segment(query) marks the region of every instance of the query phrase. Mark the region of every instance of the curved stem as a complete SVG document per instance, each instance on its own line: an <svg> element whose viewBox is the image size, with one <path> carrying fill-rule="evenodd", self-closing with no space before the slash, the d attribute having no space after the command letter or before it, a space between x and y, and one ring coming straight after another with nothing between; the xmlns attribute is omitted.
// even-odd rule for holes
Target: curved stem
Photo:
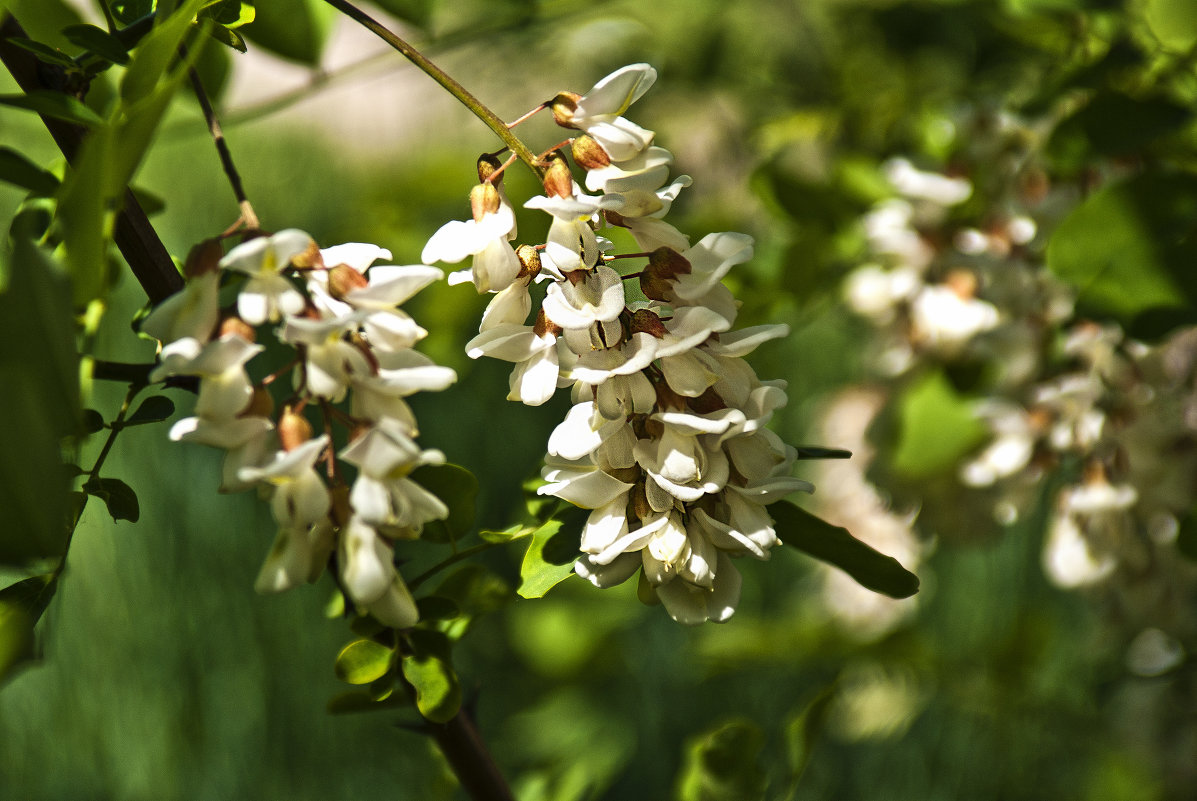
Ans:
<svg viewBox="0 0 1197 801"><path fill-rule="evenodd" d="M432 78L462 103L485 124L523 161L539 176L543 176L544 169L530 150L493 111L483 104L454 79L434 64L419 51L361 10L346 0L324 0L329 4L367 28Z"/></svg>

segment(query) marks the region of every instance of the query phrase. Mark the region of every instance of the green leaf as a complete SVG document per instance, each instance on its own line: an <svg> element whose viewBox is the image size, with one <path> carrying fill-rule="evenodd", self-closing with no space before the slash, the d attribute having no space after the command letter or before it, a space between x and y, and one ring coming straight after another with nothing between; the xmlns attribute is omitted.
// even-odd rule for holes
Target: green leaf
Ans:
<svg viewBox="0 0 1197 801"><path fill-rule="evenodd" d="M236 31L230 29L219 25L207 25L202 27L205 33L225 46L243 53L247 53L247 45L243 36Z"/></svg>
<svg viewBox="0 0 1197 801"><path fill-rule="evenodd" d="M101 28L87 24L70 25L63 29L62 33L69 41L94 54L117 64L126 64L129 60L129 55L126 48L119 39Z"/></svg>
<svg viewBox="0 0 1197 801"><path fill-rule="evenodd" d="M506 543L524 537L532 535L538 528L534 526L527 526L520 524L516 524L504 530L480 530L479 537L486 542L499 543Z"/></svg>
<svg viewBox="0 0 1197 801"><path fill-rule="evenodd" d="M256 10L253 4L242 0L209 0L209 4L204 7L199 14L199 18L209 18L226 29L235 28L253 22L256 14Z"/></svg>
<svg viewBox="0 0 1197 801"><path fill-rule="evenodd" d="M403 675L415 690L417 707L424 718L437 723L446 723L457 714L461 703L461 691L459 682L451 664L449 639L439 632L417 629L410 632L408 640L413 653L403 655L401 666Z"/></svg>
<svg viewBox="0 0 1197 801"><path fill-rule="evenodd" d="M38 166L17 151L7 147L0 147L0 180L28 190L39 196L49 196L55 192L59 184L58 177Z"/></svg>
<svg viewBox="0 0 1197 801"><path fill-rule="evenodd" d="M88 435L95 433L104 429L106 424L101 414L97 411L93 409L88 408L83 410L82 415L82 429L83 434Z"/></svg>
<svg viewBox="0 0 1197 801"><path fill-rule="evenodd" d="M760 755L764 742L764 736L759 726L746 719L737 719L721 724L711 731L691 740L687 747L683 766L678 778L677 797L682 801L747 801L763 798L767 784L767 777L760 763Z"/></svg>
<svg viewBox="0 0 1197 801"><path fill-rule="evenodd" d="M249 40L284 58L312 66L318 66L332 23L338 15L335 9L320 0L274 0L257 7L254 21L240 30Z"/></svg>
<svg viewBox="0 0 1197 801"><path fill-rule="evenodd" d="M65 53L40 42L18 37L13 37L8 40L13 44L32 53L44 63L70 70L77 69L77 65L71 57Z"/></svg>
<svg viewBox="0 0 1197 801"><path fill-rule="evenodd" d="M129 485L119 479L92 477L82 487L84 492L103 501L114 521L125 520L136 523L139 518L139 504L135 493Z"/></svg>
<svg viewBox="0 0 1197 801"><path fill-rule="evenodd" d="M832 700L835 696L835 688L833 684L820 692L811 702L790 718L785 727L785 734L788 768L788 790L784 801L789 801L794 798L802 775L810 761L816 741L825 727Z"/></svg>
<svg viewBox="0 0 1197 801"><path fill-rule="evenodd" d="M1179 553L1191 560L1197 561L1197 506L1194 506L1180 521L1176 542L1176 547Z"/></svg>
<svg viewBox="0 0 1197 801"><path fill-rule="evenodd" d="M1103 91L1055 128L1047 146L1048 153L1064 166L1074 169L1082 167L1098 156L1121 156L1141 153L1157 140L1179 129L1192 119L1188 108L1163 97L1136 98L1118 92Z"/></svg>
<svg viewBox="0 0 1197 801"><path fill-rule="evenodd" d="M511 599L511 588L502 578L480 564L468 564L450 575L435 589L434 595L451 599L464 614L477 615L494 611L505 605Z"/></svg>
<svg viewBox="0 0 1197 801"><path fill-rule="evenodd" d="M417 26L425 26L429 21L433 7L433 0L374 0L374 4L398 19L411 23Z"/></svg>
<svg viewBox="0 0 1197 801"><path fill-rule="evenodd" d="M478 481L471 472L462 467L452 464L421 466L410 475L412 479L441 499L449 509L449 517L442 521L433 521L426 525L422 538L432 541L441 542L461 539L472 530L475 517L475 500L478 493Z"/></svg>
<svg viewBox="0 0 1197 801"><path fill-rule="evenodd" d="M33 658L35 654L34 627L46 609L57 588L57 575L52 573L27 578L0 591L0 683L10 677L17 667Z"/></svg>
<svg viewBox="0 0 1197 801"><path fill-rule="evenodd" d="M1192 307L1197 299L1197 233L1197 177L1159 172L1146 172L1096 192L1062 221L1050 239L1046 253L1048 269L1078 290L1078 304L1085 313L1114 316L1125 324L1146 310Z"/></svg>
<svg viewBox="0 0 1197 801"><path fill-rule="evenodd" d="M846 529L833 525L787 501L780 501L767 507L775 522L775 531L781 541L813 557L842 569L860 584L870 590L895 598L905 598L915 594L920 586L918 577L904 568L896 559L881 553L851 535Z"/></svg>
<svg viewBox="0 0 1197 801"><path fill-rule="evenodd" d="M922 479L951 469L958 460L987 437L986 427L973 415L971 402L957 394L942 372L931 372L906 389L898 400L899 437L890 461L895 472L907 478Z"/></svg>
<svg viewBox="0 0 1197 801"><path fill-rule="evenodd" d="M68 284L61 270L45 253L27 240L17 239L10 254L0 251L0 260L7 264L0 274L7 275L7 283L0 295L0 388L0 419L5 422L5 447L0 450L0 509L4 509L4 525L0 527L0 564L20 564L36 558L61 555L65 546L65 522L69 517L68 483L61 459L61 440L77 434L81 419L78 382L78 361L74 337L75 327Z"/></svg>
<svg viewBox="0 0 1197 801"><path fill-rule="evenodd" d="M433 596L428 596L417 600L420 621L448 620L461 616L461 611L453 600L445 597Z"/></svg>
<svg viewBox="0 0 1197 801"><path fill-rule="evenodd" d="M337 656L334 667L337 678L349 684L358 685L368 684L386 675L394 663L395 651L370 639L360 639L347 644Z"/></svg>
<svg viewBox="0 0 1197 801"><path fill-rule="evenodd" d="M1194 11L1191 0L1144 0L1143 14L1151 31L1166 49L1179 53L1188 53L1197 43L1197 15Z"/></svg>
<svg viewBox="0 0 1197 801"><path fill-rule="evenodd" d="M89 127L103 124L103 119L91 109L75 98L59 92L47 90L37 90L28 94L0 95L0 104L32 111L45 116Z"/></svg>
<svg viewBox="0 0 1197 801"><path fill-rule="evenodd" d="M540 527L533 534L520 568L521 583L517 591L518 596L529 599L542 597L552 588L573 574L573 562L578 554L577 540L568 533L562 531L562 520L551 520Z"/></svg>
<svg viewBox="0 0 1197 801"><path fill-rule="evenodd" d="M160 422L167 419L174 413L175 409L173 402L165 396L153 396L146 399L137 409L134 413L126 418L125 425L129 426Z"/></svg>
<svg viewBox="0 0 1197 801"><path fill-rule="evenodd" d="M110 9L117 21L125 25L133 23L152 12L155 0L110 0Z"/></svg>

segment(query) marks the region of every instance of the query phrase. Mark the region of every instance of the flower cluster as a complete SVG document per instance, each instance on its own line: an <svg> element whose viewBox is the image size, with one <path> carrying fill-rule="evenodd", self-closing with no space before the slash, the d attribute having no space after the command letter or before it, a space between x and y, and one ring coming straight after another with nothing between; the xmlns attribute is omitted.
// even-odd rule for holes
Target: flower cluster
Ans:
<svg viewBox="0 0 1197 801"><path fill-rule="evenodd" d="M547 104L559 125L578 132L571 142L572 161L586 172L582 189L560 151L544 157L544 193L523 204L551 215L545 243L514 247L515 219L493 156L480 159L479 183L471 193L472 220L449 222L431 237L422 259L454 263L473 256L470 268L450 275L450 283L472 281L478 291L493 295L467 353L513 362L508 399L542 405L560 388L571 387L573 407L550 437L540 492L592 511L583 529L576 571L599 587L611 587L641 571L642 597L655 595L675 620L691 624L729 619L739 600L741 578L730 557L748 555L765 560L777 539L767 505L812 485L789 474L797 453L765 427L775 410L786 403L785 381L761 381L743 358L762 343L788 334L786 325L766 325L733 331L739 304L720 279L753 256L752 238L738 233L712 233L695 243L663 219L689 177L668 178L672 154L653 144L654 134L621 116L657 78L653 68L637 63L607 76L585 95L563 92ZM636 244L635 252L620 254L604 234L621 228ZM531 290L537 282L547 285L534 315ZM613 265L641 265L621 274Z"/></svg>
<svg viewBox="0 0 1197 801"><path fill-rule="evenodd" d="M189 375L199 380L194 416L177 421L169 437L225 450L221 491L234 492L257 487L268 498L279 532L255 583L259 592L276 592L317 578L334 553L341 585L355 604L389 626L408 627L418 620L415 604L394 564L392 541L416 537L425 523L449 515L441 500L408 477L417 466L444 462L441 452L419 448L417 422L405 398L421 390L442 390L456 380L456 374L412 349L427 332L397 306L443 275L434 267L373 265L391 253L374 245L355 243L320 249L308 234L292 229L247 240L222 257L202 247L185 288L162 303L143 321L142 330L162 342L160 361L150 380ZM266 349L257 342L259 326L277 323L276 338L296 352L293 362L255 381L247 364ZM277 414L267 386L290 370L293 387ZM221 281L237 286L235 308L221 309ZM324 432L316 437L304 408L320 412ZM334 422L346 429L348 444L337 451L333 438ZM351 486L342 476L338 457L358 468Z"/></svg>

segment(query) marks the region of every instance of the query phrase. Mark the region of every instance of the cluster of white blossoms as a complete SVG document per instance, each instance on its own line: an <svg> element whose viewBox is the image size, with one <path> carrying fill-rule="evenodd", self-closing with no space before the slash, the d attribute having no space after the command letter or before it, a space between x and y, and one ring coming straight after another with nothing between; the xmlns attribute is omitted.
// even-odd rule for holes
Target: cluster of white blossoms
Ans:
<svg viewBox="0 0 1197 801"><path fill-rule="evenodd" d="M939 365L982 365L986 382L974 412L990 431L990 439L959 466L959 481L977 493L953 498L953 503L972 503L1004 525L1013 523L1035 500L1048 473L1065 469L1077 479L1055 493L1042 559L1045 572L1056 586L1072 588L1117 584L1124 588L1171 572L1179 519L1189 514L1197 497L1197 390L1197 333L1183 328L1162 343L1150 345L1128 338L1117 324L1098 324L1074 316L1074 294L1047 273L1033 213L1047 222L1077 202L1070 190L1025 192L1029 171L1022 175L1024 191L1002 191L956 216L952 209L970 198L973 188L966 178L921 171L897 158L884 167L898 197L882 202L863 219L872 260L849 275L844 288L848 306L877 326L881 355L877 370L883 377Z"/></svg>
<svg viewBox="0 0 1197 801"><path fill-rule="evenodd" d="M488 356L513 363L508 399L542 405L560 388L571 387L573 407L550 437L540 491L591 511L583 531L576 571L598 587L611 587L642 571L642 597L655 595L675 620L689 624L729 619L739 601L740 576L730 557L747 555L766 560L777 539L766 505L812 485L789 474L797 452L764 427L786 398L784 381L761 381L743 358L761 343L789 334L786 325L767 325L733 331L739 305L721 279L734 266L752 258L753 239L738 233L712 233L695 244L663 218L690 177L668 178L672 154L653 144L654 134L621 116L656 80L653 68L637 63L607 76L585 95L563 92L547 104L559 125L579 132L572 141L573 162L586 171L583 190L558 151L545 158L544 193L523 204L551 216L544 244L514 246L515 218L492 157L480 159L479 183L471 193L472 220L449 222L431 237L422 260L455 263L473 256L470 268L449 275L450 283L472 281L479 292L492 294L477 336L466 345L469 357ZM636 243L636 253L616 255L614 243L602 235L610 226L625 229ZM548 285L533 316L532 284ZM613 264L643 265L622 275Z"/></svg>
<svg viewBox="0 0 1197 801"><path fill-rule="evenodd" d="M259 592L276 592L316 578L334 557L341 586L356 605L390 627L411 627L418 619L415 602L394 565L392 541L416 537L425 523L448 516L446 505L408 476L417 466L444 462L441 452L419 448L417 422L405 398L419 391L445 389L457 375L412 349L427 332L398 306L443 274L435 267L373 265L391 254L375 245L352 243L321 250L307 233L291 229L249 240L231 249L217 264L214 256L197 266L183 290L163 302L143 321L142 330L162 342L159 364L150 375L153 382L180 375L199 379L194 416L179 420L170 430L170 439L214 446L225 451L221 490L231 492L257 488L268 497L279 532L255 583ZM255 381L247 364L266 349L257 342L258 327L270 323L279 341L294 350L293 362ZM278 412L266 386L289 370L293 373L292 390ZM235 308L221 309L221 280L237 286ZM315 437L304 408L319 411L324 431ZM338 458L358 468L351 486L344 480ZM347 445L336 451L334 427L345 428Z"/></svg>

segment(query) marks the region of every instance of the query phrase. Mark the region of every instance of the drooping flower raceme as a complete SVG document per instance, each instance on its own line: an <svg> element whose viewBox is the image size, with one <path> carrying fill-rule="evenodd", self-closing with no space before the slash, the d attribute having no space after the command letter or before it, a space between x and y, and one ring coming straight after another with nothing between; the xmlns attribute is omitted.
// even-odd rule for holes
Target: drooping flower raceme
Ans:
<svg viewBox="0 0 1197 801"><path fill-rule="evenodd" d="M176 422L170 438L214 446L226 451L221 488L227 492L257 488L268 497L278 531L254 586L261 592L276 592L318 577L334 555L348 599L389 627L407 628L418 621L415 603L395 565L392 542L418 536L424 524L449 515L443 502L410 477L417 467L444 463L443 454L417 447L418 425L405 399L416 392L445 389L457 376L411 348L427 333L398 306L443 274L434 267L374 265L391 254L377 245L351 243L321 250L307 233L293 229L251 239L231 249L220 262L192 277L182 291L165 301L146 318L142 329L162 342L161 360L151 379L190 375L199 378L195 415ZM276 322L275 336L296 351L293 365L257 379L250 375L249 362L264 351L257 326ZM278 415L267 386L290 370L291 388ZM219 309L221 280L237 287L235 309ZM305 408L319 410L325 433L314 436ZM340 460L358 467L352 484L342 477ZM348 443L338 451L334 436L336 425L346 428ZM475 257L475 267L485 269L486 261ZM333 405L348 400L348 411Z"/></svg>
<svg viewBox="0 0 1197 801"><path fill-rule="evenodd" d="M721 280L731 268L752 258L752 238L736 233L710 234L691 247L690 239L662 219L689 178L669 180L670 152L653 144L654 134L622 116L656 79L655 70L640 63L612 73L584 95L562 92L549 104L559 125L579 131L570 148L575 163L587 172L580 186L559 152L545 160L544 193L523 205L550 215L544 244L517 247L523 269L508 287L496 287L476 258L471 278L480 292L500 290L466 352L473 358L488 356L514 363L508 399L540 406L560 388L570 388L574 405L550 438L539 492L589 510L575 571L600 587L614 586L639 572L644 594L656 597L675 620L690 624L728 620L738 604L741 582L734 557L766 559L778 541L767 506L795 492L812 490L810 483L790 475L797 453L765 427L775 410L786 403L785 381L761 381L743 358L763 342L789 334L784 324L734 330L739 305ZM618 271L612 243L602 235L604 225L625 228L643 249L640 271ZM426 256L442 251L446 227L430 240ZM495 180L484 156L479 168L480 188ZM537 309L527 289L535 282L547 285ZM519 303L498 301L515 286ZM638 278L639 298L626 290Z"/></svg>

